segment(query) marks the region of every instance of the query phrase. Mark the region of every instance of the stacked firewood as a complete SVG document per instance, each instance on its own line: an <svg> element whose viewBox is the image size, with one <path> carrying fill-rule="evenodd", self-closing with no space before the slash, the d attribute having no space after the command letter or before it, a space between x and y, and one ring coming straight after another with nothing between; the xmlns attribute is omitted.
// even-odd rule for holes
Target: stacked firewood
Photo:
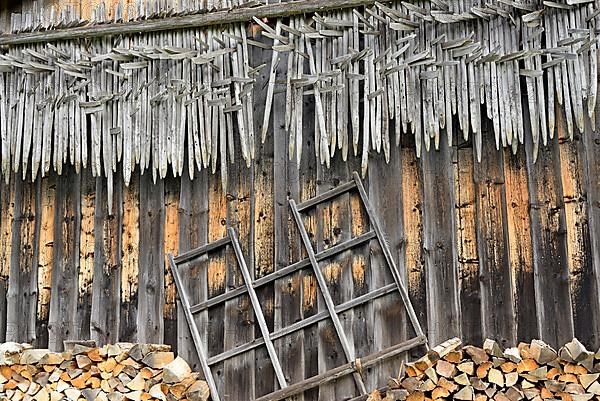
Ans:
<svg viewBox="0 0 600 401"><path fill-rule="evenodd" d="M463 401L543 401L547 400L578 401L600 401L600 351L596 353L588 351L576 338L557 351L542 341L535 340L530 343L522 343L517 347L504 350L493 340L486 340L482 348L469 345L464 347L460 340L455 338L447 341L431 350L416 362L403 365L399 377L389 381L386 395L376 391L369 396L368 401L429 401L453 399Z"/></svg>
<svg viewBox="0 0 600 401"><path fill-rule="evenodd" d="M72 350L58 353L43 349L34 349L25 345L13 343L0 344L0 400L71 401L145 401L154 400L171 401L175 400L206 401L209 396L208 387L181 357L175 357L169 346L121 343L100 348L75 345Z"/></svg>

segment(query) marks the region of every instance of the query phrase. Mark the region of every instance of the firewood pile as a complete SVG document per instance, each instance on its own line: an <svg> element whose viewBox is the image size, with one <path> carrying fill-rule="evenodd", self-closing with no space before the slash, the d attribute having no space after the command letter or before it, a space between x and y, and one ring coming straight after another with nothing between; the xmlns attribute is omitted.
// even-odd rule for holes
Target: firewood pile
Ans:
<svg viewBox="0 0 600 401"><path fill-rule="evenodd" d="M504 350L493 340L486 340L481 348L469 345L463 346L460 340L455 338L447 341L429 351L426 355L415 362L403 365L398 378L390 379L385 395L376 390L369 396L368 401L439 401L452 399L462 401L556 401L600 401L600 351L596 353L588 351L576 338L557 351L542 341L535 340L528 344L522 343L517 347Z"/></svg>
<svg viewBox="0 0 600 401"><path fill-rule="evenodd" d="M0 344L0 400L22 401L57 401L61 400L72 401L148 401L152 400L171 401L179 400L198 401L206 401L209 396L208 387L181 357L176 357L168 345L148 345L124 343L109 345L100 348L75 345L72 350L58 353L43 349L34 349L26 345L14 343Z"/></svg>

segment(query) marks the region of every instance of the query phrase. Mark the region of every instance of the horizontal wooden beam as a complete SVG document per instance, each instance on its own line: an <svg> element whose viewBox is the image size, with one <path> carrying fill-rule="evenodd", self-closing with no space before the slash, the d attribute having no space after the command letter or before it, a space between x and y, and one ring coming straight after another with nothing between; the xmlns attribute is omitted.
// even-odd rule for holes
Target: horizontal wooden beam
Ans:
<svg viewBox="0 0 600 401"><path fill-rule="evenodd" d="M0 45L3 46L88 38L94 38L115 35L133 35L143 33L204 27L250 21L253 17L262 18L275 18L356 7L375 4L375 0L299 0L297 1L272 4L250 7L241 7L199 14L172 17L161 19L143 20L104 24L16 34L8 34L0 36ZM379 0L385 2L390 0Z"/></svg>

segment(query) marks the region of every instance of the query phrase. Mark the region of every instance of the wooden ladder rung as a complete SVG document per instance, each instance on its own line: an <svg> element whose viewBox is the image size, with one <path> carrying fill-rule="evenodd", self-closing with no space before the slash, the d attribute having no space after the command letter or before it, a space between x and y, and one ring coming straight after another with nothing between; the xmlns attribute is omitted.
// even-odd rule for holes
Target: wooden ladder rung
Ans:
<svg viewBox="0 0 600 401"><path fill-rule="evenodd" d="M355 188L356 188L356 183L354 180L343 184L335 188L325 192L313 198L307 200L303 202L296 205L297 211L301 212L307 209L315 206L320 203L324 202L328 200L341 195Z"/></svg>
<svg viewBox="0 0 600 401"><path fill-rule="evenodd" d="M228 236L223 238L215 241L185 253L183 253L174 258L174 262L177 264L185 263L204 254L214 251L231 243L231 240Z"/></svg>
<svg viewBox="0 0 600 401"><path fill-rule="evenodd" d="M321 261L339 254L345 251L363 244L377 237L375 231L371 230L343 243L338 244L316 254L317 261ZM252 285L255 289L268 284L276 280L291 274L297 271L311 266L309 258L307 258L278 270L254 281ZM219 304L237 297L247 292L246 286L241 286L214 297L193 306L190 309L193 314L197 313Z"/></svg>

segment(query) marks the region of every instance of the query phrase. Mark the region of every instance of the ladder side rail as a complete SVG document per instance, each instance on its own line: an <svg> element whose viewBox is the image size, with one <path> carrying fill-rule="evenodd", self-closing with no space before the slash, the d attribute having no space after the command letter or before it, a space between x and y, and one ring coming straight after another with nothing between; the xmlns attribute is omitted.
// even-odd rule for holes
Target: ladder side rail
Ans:
<svg viewBox="0 0 600 401"><path fill-rule="evenodd" d="M354 181L355 181L362 201L370 221L377 236L378 241L382 249L385 258L391 271L410 319L417 336L423 336L424 334L405 286L402 280L401 275L387 244L382 230L376 215L370 203L364 187L360 178L357 172L353 172Z"/></svg>
<svg viewBox="0 0 600 401"><path fill-rule="evenodd" d="M260 303L252 284L252 278L249 271L236 233L234 229L230 227L228 231L238 263L243 276L244 280L261 332L263 338L280 386L282 389L287 387L287 382L273 344L270 338L269 330L261 308Z"/></svg>
<svg viewBox="0 0 600 401"><path fill-rule="evenodd" d="M186 318L203 372L209 388L213 401L220 401L220 399L211 369L207 362L207 358L204 351L202 341L196 324L193 315L190 310L189 300L185 289L172 254L168 254L169 263L176 286L179 298L184 310L184 314Z"/></svg>
<svg viewBox="0 0 600 401"><path fill-rule="evenodd" d="M293 199L289 199L289 203L302 239L304 246L309 258L322 295L326 304L327 309L331 318L341 344L348 363L355 362L355 356L353 351L350 347L344 331L338 316L335 310L335 306L328 289L326 281L321 271L313 248L299 212ZM358 388L362 394L368 394L361 375L357 372L354 372L353 375Z"/></svg>

